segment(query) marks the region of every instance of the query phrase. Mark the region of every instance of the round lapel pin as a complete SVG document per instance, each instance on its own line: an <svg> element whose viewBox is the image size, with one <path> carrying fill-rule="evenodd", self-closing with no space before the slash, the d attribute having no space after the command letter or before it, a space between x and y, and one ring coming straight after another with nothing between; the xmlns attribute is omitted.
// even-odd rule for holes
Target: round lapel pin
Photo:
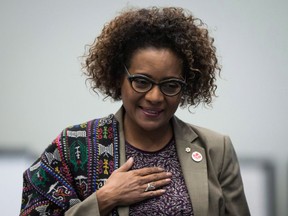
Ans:
<svg viewBox="0 0 288 216"><path fill-rule="evenodd" d="M202 161L203 157L202 154L196 151L195 150L192 154L192 158L195 162L199 162Z"/></svg>

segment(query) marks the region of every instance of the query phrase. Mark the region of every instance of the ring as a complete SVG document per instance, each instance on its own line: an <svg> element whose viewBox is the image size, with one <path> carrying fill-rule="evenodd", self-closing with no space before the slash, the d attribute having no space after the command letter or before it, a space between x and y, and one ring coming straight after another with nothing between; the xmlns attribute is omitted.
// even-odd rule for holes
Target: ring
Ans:
<svg viewBox="0 0 288 216"><path fill-rule="evenodd" d="M155 187L152 183L148 183L146 188L145 191L145 192L150 191L155 189Z"/></svg>

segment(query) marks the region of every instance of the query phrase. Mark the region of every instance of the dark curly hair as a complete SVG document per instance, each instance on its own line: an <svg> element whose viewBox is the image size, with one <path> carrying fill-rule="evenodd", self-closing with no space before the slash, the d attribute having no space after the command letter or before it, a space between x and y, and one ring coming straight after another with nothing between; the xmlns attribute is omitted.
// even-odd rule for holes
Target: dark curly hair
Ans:
<svg viewBox="0 0 288 216"><path fill-rule="evenodd" d="M89 48L88 53L84 56L85 60L83 64L84 73L90 82L92 90L96 92L98 90L105 95L116 100L121 100L121 81L125 73L124 64L129 67L131 58L133 54L137 49L149 47L162 48L170 48L183 62L183 74L186 79L187 87L184 91L180 105L182 107L186 105L197 106L202 102L210 106L217 87L215 83L217 74L221 71L216 55L216 49L213 44L214 38L210 37L204 23L199 19L192 16L190 12L182 8L170 7L161 8L155 7L141 9L131 8L124 11L110 22L105 25L101 33Z"/></svg>

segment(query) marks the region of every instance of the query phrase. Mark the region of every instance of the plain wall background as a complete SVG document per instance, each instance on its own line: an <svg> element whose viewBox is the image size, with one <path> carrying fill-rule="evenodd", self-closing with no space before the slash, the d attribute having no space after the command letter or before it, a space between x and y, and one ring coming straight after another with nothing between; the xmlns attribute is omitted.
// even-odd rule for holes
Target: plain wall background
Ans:
<svg viewBox="0 0 288 216"><path fill-rule="evenodd" d="M0 149L27 149L37 155L41 153L52 140L67 126L80 123L98 117L113 113L120 107L121 103L112 103L108 100L103 102L103 97L93 94L85 84L85 78L81 74L80 56L84 54L85 45L92 43L105 24L127 6L180 6L188 9L207 24L215 41L220 62L223 67L216 98L212 109L207 109L200 106L191 113L186 110L178 109L177 115L188 122L206 127L230 135L239 157L270 160L276 166L276 201L277 215L286 215L287 207L287 164L288 142L286 137L288 126L288 85L287 64L288 56L288 2L283 0L273 1L264 0L244 1L234 0L204 1L188 0L150 0L140 1L108 0L104 1L92 0L75 1L77 0L24 0L0 0L0 101Z"/></svg>

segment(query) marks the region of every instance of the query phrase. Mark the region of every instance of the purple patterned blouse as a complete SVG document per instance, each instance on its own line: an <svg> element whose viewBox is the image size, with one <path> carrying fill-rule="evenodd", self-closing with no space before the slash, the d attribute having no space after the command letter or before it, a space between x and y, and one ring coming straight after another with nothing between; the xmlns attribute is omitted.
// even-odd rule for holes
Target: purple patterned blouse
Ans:
<svg viewBox="0 0 288 216"><path fill-rule="evenodd" d="M147 152L137 149L126 142L126 155L127 159L133 156L134 160L134 164L132 169L137 169L145 167L149 167L154 166L161 167L168 171L172 173L172 181L169 185L165 186L166 192L162 196L149 199L130 206L129 216L142 216L147 215L151 216L155 215L184 216L193 216L193 210L192 206L182 173L176 150L175 141L173 138L164 148L156 152Z"/></svg>

